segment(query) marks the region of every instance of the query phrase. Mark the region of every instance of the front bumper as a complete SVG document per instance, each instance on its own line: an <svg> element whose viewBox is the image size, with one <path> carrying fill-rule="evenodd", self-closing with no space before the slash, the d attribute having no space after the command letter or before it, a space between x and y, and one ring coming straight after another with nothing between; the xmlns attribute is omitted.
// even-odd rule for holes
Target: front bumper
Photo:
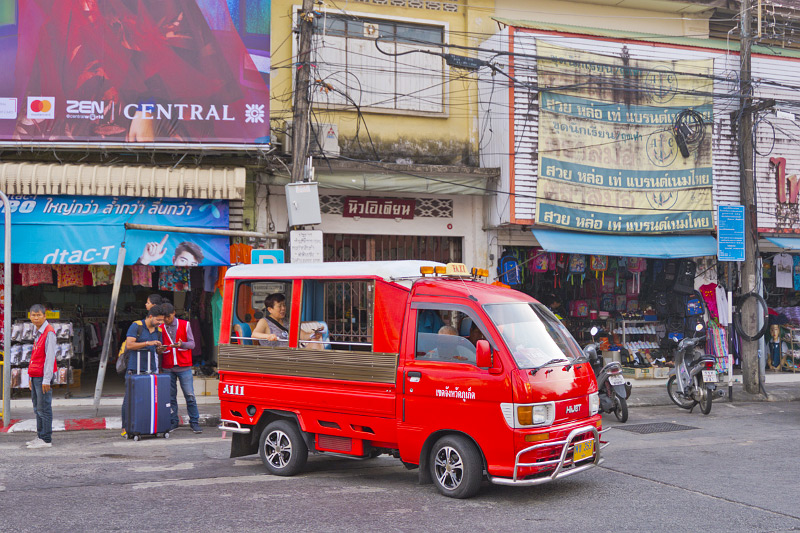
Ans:
<svg viewBox="0 0 800 533"><path fill-rule="evenodd" d="M609 443L601 444L600 435L611 428L598 431L595 425L579 427L571 431L565 440L543 443L531 446L522 450L516 454L513 479L489 476L489 480L493 483L501 485L528 486L539 485L570 476L597 466L602 463L601 450L606 447ZM575 439L590 432L594 441L594 460L586 459L583 464L575 465L572 459L572 453ZM521 463L520 458L526 453L544 448L558 447L562 447L559 459L530 463ZM522 467L542 467L556 465L552 473L529 479L517 479L518 470Z"/></svg>

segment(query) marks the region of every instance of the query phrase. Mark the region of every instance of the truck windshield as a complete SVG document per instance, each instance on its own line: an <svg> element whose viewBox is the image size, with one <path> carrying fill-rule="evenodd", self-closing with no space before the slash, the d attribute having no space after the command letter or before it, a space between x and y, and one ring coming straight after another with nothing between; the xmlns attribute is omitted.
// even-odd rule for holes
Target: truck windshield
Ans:
<svg viewBox="0 0 800 533"><path fill-rule="evenodd" d="M573 362L584 355L582 350L563 324L543 305L535 303L486 304L485 310L497 328L519 368L534 368L552 362Z"/></svg>

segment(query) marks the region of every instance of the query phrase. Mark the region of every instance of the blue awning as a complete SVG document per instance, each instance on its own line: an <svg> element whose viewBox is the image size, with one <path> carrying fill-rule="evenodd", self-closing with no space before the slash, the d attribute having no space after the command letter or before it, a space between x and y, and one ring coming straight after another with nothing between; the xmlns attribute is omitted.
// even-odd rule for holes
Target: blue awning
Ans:
<svg viewBox="0 0 800 533"><path fill-rule="evenodd" d="M533 229L533 234L544 250L550 252L652 258L674 258L712 256L717 255L717 243L714 237L701 235L614 235L587 233L542 229Z"/></svg>
<svg viewBox="0 0 800 533"><path fill-rule="evenodd" d="M768 241L774 244L778 247L784 250L800 250L800 238L784 237L765 237Z"/></svg>

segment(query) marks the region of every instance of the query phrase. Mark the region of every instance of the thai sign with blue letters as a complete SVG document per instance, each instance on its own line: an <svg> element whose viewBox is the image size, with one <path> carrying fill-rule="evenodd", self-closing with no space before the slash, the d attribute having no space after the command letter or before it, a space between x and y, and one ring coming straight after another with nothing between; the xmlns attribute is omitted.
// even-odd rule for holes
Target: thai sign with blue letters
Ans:
<svg viewBox="0 0 800 533"><path fill-rule="evenodd" d="M229 229L229 210L227 200L173 199L122 197L57 196L38 196L10 196L12 228L11 249L11 262L22 264L116 264L120 246L124 241L127 249L125 264L196 266L229 265L229 237L180 233L179 228ZM125 230L125 223L176 227L176 231ZM0 243L4 237L0 231Z"/></svg>

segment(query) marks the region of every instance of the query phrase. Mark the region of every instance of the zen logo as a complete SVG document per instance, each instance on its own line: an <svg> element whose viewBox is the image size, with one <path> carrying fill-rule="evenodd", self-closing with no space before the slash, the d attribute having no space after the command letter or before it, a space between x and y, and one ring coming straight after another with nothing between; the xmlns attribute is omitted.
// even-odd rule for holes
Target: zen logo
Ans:
<svg viewBox="0 0 800 533"><path fill-rule="evenodd" d="M236 395L240 396L244 396L244 387L240 385L225 385L223 390L223 394Z"/></svg>
<svg viewBox="0 0 800 533"><path fill-rule="evenodd" d="M103 118L106 108L105 102L100 101L78 100L67 100L66 110L67 118L82 118L92 120L98 120Z"/></svg>
<svg viewBox="0 0 800 533"><path fill-rule="evenodd" d="M573 414L579 412L580 409L582 404L578 403L578 404L567 406L566 411L567 414Z"/></svg>

